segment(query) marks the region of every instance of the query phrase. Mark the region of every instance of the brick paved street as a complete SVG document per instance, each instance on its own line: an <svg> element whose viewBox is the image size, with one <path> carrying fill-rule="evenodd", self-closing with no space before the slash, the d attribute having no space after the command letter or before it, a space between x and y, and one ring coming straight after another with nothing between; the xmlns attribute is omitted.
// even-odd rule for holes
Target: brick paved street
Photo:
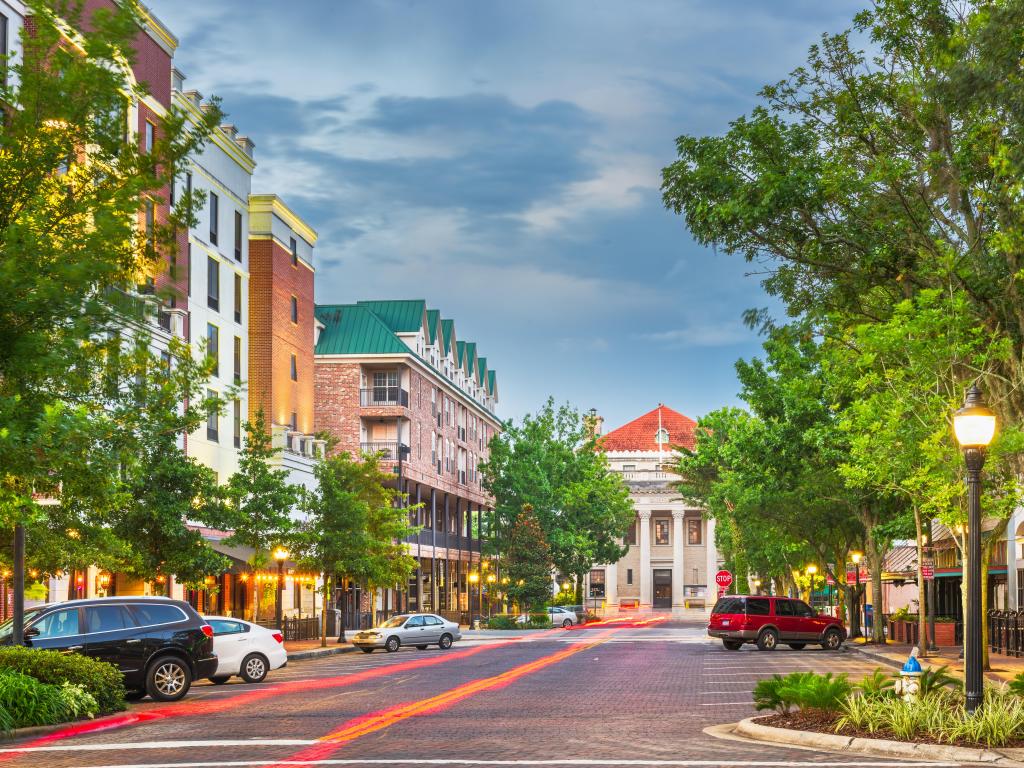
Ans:
<svg viewBox="0 0 1024 768"><path fill-rule="evenodd" d="M706 727L751 715L750 692L757 677L780 671L811 669L861 674L875 666L852 651L729 652L706 640L701 624L646 627L593 626L574 631L559 631L501 642L478 642L458 645L449 652L404 650L394 654L348 654L295 663L271 675L265 684L197 685L186 700L171 706L146 703L132 707L130 721L102 732L25 740L0 754L0 761L21 768L203 766L334 765L606 765L693 766L914 765L918 763L843 756L724 740L702 733Z"/></svg>

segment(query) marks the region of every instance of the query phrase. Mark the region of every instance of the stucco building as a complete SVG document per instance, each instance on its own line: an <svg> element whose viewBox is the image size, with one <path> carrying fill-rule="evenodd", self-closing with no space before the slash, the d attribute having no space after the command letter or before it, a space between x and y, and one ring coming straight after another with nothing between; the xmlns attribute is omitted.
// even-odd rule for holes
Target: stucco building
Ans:
<svg viewBox="0 0 1024 768"><path fill-rule="evenodd" d="M315 317L322 325L315 351L316 430L330 431L338 440L338 451L382 453L385 467L394 471L396 483L412 503L424 504L414 522L423 529L409 544L420 565L406 588L385 595L380 608L429 611L460 617L469 610L468 575L479 566L481 547L481 518L494 507L476 467L488 457L488 442L501 426L494 412L498 397L496 374L474 344L458 339L454 321L444 318L420 300L404 301L368 301L345 305L318 305Z"/></svg>
<svg viewBox="0 0 1024 768"><path fill-rule="evenodd" d="M602 436L601 445L613 470L619 473L628 486L636 512L636 519L625 540L629 550L619 561L594 568L589 576L587 588L588 605L611 614L624 610L679 612L688 607L703 607L714 602L715 592L713 581L720 560L714 542L714 520L706 518L700 508L682 498L674 486L678 476L666 470L666 464L672 459L674 446L694 449L696 422L660 403L657 408Z"/></svg>

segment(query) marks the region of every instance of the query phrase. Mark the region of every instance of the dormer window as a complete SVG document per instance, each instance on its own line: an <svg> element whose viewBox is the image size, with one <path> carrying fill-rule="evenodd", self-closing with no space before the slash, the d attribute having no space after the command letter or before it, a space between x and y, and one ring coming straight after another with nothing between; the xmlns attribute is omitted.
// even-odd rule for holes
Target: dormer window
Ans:
<svg viewBox="0 0 1024 768"><path fill-rule="evenodd" d="M666 445L669 441L669 434L666 428L659 428L656 433L655 438L655 443L659 445Z"/></svg>

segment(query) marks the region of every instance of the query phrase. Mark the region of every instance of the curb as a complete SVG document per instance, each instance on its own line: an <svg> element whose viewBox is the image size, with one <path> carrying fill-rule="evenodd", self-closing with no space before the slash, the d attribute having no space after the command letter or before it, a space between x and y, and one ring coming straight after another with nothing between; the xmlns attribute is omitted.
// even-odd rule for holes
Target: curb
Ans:
<svg viewBox="0 0 1024 768"><path fill-rule="evenodd" d="M325 656L330 656L339 654L355 652L358 648L351 645L341 645L341 646L321 648L299 651L288 654L288 662L313 659Z"/></svg>
<svg viewBox="0 0 1024 768"><path fill-rule="evenodd" d="M758 724L752 716L736 723L732 732L752 740L786 745L817 748L840 752L848 752L878 757L901 758L962 763L989 764L1004 766L1024 766L1024 764L994 750L959 747L948 745L920 744L879 739L863 738L788 729Z"/></svg>
<svg viewBox="0 0 1024 768"><path fill-rule="evenodd" d="M860 646L846 644L846 647L850 648L856 652L866 657L884 664L891 667L898 669L902 668L902 664L898 661L890 658L882 654Z"/></svg>
<svg viewBox="0 0 1024 768"><path fill-rule="evenodd" d="M93 719L80 719L56 724L25 727L6 732L0 733L0 742L10 742L29 737L44 736L80 724L87 723L91 724L103 722L108 719L116 719L123 716L125 712L116 712L97 717Z"/></svg>

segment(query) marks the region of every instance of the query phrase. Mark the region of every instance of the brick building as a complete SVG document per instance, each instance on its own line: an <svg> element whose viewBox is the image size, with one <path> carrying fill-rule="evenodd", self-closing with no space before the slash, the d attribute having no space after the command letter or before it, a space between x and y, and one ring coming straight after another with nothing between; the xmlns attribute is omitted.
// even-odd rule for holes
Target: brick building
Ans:
<svg viewBox="0 0 1024 768"><path fill-rule="evenodd" d="M382 453L411 503L423 503L416 522L423 529L409 544L420 565L406 588L383 596L382 609L433 611L458 617L469 611L469 575L480 566L481 521L494 504L483 488L478 465L487 459L489 439L501 428L494 411L498 398L497 377L472 342L458 340L454 323L419 300L402 301L367 301L346 305L318 305L315 316L322 326L316 345L314 370L316 429L329 431L339 440L338 451Z"/></svg>

